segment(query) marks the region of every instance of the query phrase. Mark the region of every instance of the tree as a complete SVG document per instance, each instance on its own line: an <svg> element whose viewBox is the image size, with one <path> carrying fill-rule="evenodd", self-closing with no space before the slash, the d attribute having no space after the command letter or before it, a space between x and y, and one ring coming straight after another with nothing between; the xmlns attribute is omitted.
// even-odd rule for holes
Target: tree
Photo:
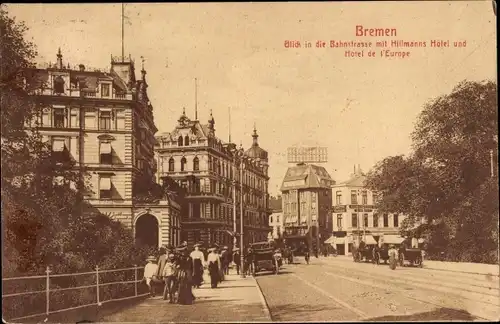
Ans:
<svg viewBox="0 0 500 324"><path fill-rule="evenodd" d="M490 170L490 151L497 152L497 144L494 137L497 133L497 101L496 84L490 81L478 82L465 81L458 84L450 94L441 96L427 103L419 117L412 135L414 152L410 157L397 156L384 159L368 174L367 184L371 189L382 193L382 198L378 208L386 212L397 212L406 214L410 217L403 223L402 230L407 232L414 226L417 219L424 217L431 226L427 226L427 232L434 233L435 243L450 251L450 258L476 261L483 256L483 261L491 262L495 257L498 244L498 183L494 184L499 178L491 179Z"/></svg>
<svg viewBox="0 0 500 324"><path fill-rule="evenodd" d="M135 256L144 257L136 248L130 231L93 208L81 198L80 190L87 189L81 187L80 174L74 170L75 163L71 159L61 160L54 157L48 144L41 141L34 118L40 111L40 104L28 92L24 77L33 66L32 62L36 55L35 45L23 39L27 27L9 17L5 6L0 6L0 35L2 39L0 66L1 78L1 127L2 207L3 253L3 275L12 275L16 273L41 273L47 265L55 267L57 272L92 269L96 265L113 267L133 264Z"/></svg>

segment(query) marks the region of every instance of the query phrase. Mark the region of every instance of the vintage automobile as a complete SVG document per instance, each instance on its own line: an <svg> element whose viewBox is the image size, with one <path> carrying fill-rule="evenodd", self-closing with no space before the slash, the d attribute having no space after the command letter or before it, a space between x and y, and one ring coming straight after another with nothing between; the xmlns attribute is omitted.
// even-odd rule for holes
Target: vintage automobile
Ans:
<svg viewBox="0 0 500 324"><path fill-rule="evenodd" d="M399 259L399 265L402 267L406 265L421 267L423 266L423 263L422 250L418 248L409 248L402 244L399 249L398 251ZM407 262L407 264L404 263Z"/></svg>
<svg viewBox="0 0 500 324"><path fill-rule="evenodd" d="M395 244L398 249L398 262L400 266L405 266L405 261L411 266L415 266L422 267L423 263L422 250L417 248L408 248L404 242L399 245ZM380 264L382 260L386 265L390 257L388 253L389 248L389 244L385 243L379 248L378 246L375 250L375 264Z"/></svg>
<svg viewBox="0 0 500 324"><path fill-rule="evenodd" d="M379 264L380 264L382 260L384 263L386 265L389 259L390 258L388 253L389 249L389 244L383 244L382 247L375 247L374 252L374 263Z"/></svg>
<svg viewBox="0 0 500 324"><path fill-rule="evenodd" d="M281 253L272 242L258 242L250 245L252 252L253 256L253 260L252 275L262 271L271 271L278 275L279 270L282 265L282 257Z"/></svg>
<svg viewBox="0 0 500 324"><path fill-rule="evenodd" d="M377 256L375 252L376 250L376 245L374 244L368 244L363 247L354 248L353 254L352 252L354 262L363 262L361 261L377 263L376 262L376 256Z"/></svg>

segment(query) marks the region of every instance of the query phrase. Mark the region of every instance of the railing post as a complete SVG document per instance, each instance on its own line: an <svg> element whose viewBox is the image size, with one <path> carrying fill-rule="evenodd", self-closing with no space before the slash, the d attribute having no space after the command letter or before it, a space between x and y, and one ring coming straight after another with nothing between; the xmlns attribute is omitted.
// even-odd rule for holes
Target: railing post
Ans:
<svg viewBox="0 0 500 324"><path fill-rule="evenodd" d="M138 278L137 271L137 265L134 265L134 278L135 292L135 296L139 295L138 294L138 287L137 282Z"/></svg>
<svg viewBox="0 0 500 324"><path fill-rule="evenodd" d="M99 306L101 306L100 298L99 283L99 268L100 267L96 266L96 288L97 304Z"/></svg>
<svg viewBox="0 0 500 324"><path fill-rule="evenodd" d="M47 318L48 318L50 311L50 271L51 273L49 266L47 266L46 269L46 314Z"/></svg>

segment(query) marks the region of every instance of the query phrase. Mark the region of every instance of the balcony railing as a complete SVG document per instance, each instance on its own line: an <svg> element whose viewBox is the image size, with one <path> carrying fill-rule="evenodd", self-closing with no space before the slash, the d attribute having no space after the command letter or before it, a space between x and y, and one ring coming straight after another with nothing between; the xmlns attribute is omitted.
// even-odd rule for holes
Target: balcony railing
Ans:
<svg viewBox="0 0 500 324"><path fill-rule="evenodd" d="M39 95L48 96L57 95L69 97L78 97L82 96L86 98L112 99L117 100L133 100L132 94L116 94L109 96L104 96L98 95L98 93L94 91L82 91L82 92L78 89L67 89L64 93L58 94L54 93L53 89L49 88L42 89L35 89L30 91L30 95Z"/></svg>

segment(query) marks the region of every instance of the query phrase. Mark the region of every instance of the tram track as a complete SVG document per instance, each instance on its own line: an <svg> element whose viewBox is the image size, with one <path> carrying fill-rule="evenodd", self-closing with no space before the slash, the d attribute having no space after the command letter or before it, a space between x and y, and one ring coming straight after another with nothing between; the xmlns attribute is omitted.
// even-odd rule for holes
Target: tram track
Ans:
<svg viewBox="0 0 500 324"><path fill-rule="evenodd" d="M336 267L345 270L349 270L351 274L355 273L355 274L379 281L381 276L388 279L393 283L397 283L401 285L409 285L424 289L442 293L451 293L460 297L475 301L478 300L470 296L474 296L484 301L485 296L488 301L486 303L500 307L499 302L500 292L498 288L485 287L481 287L481 291L468 289L462 285L447 284L439 279L419 278L415 278L411 276L403 276L399 277L383 273L368 273L361 270L344 267ZM394 272L394 274L400 273L402 272Z"/></svg>
<svg viewBox="0 0 500 324"><path fill-rule="evenodd" d="M419 298L414 296L407 291L403 288L399 287L389 287L386 285L376 283L347 276L341 275L331 272L325 272L326 275L339 278L345 280L374 288L381 289L385 291L392 292L396 292L402 295L407 298L430 305L438 307L450 307L444 303L438 303L432 302L428 299ZM486 316L477 312L473 310L466 310L471 314L479 320L494 321L498 321L498 314L491 316ZM498 313L498 306L490 303L486 303L473 299L468 299L470 300L476 303L482 303L488 305L487 307L494 306ZM362 275L368 277L371 279L381 279L375 277L364 274ZM426 287L418 286L416 288L426 289ZM461 298L467 299L459 295L455 295ZM428 288L427 288L429 290L433 290Z"/></svg>
<svg viewBox="0 0 500 324"><path fill-rule="evenodd" d="M339 305L353 313L361 320L365 320L369 318L369 317L366 313L351 305L335 297L320 287L308 281L294 273L292 273L292 276L301 281L308 286L315 290L334 301L335 302Z"/></svg>

